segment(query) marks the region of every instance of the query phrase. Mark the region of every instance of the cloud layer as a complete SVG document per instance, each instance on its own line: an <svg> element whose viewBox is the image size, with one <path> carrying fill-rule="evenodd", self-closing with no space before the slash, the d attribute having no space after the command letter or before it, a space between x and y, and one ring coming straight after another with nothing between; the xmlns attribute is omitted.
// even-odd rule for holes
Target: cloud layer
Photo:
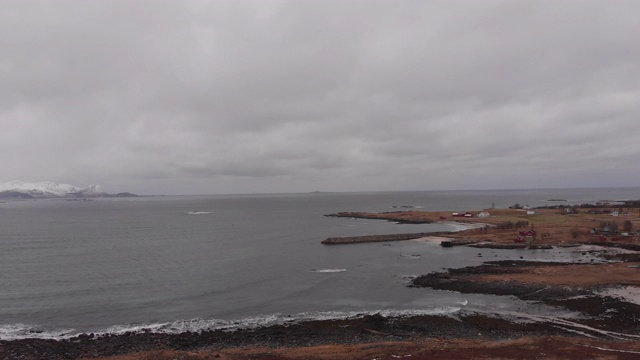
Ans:
<svg viewBox="0 0 640 360"><path fill-rule="evenodd" d="M640 152L638 116L640 112L640 21L640 3L633 1L257 1L13 1L3 4L0 25L0 126L0 162L4 165L0 182L13 180L66 182L82 186L98 182L108 191L178 194L305 191L404 190L618 186L638 186L637 156Z"/></svg>

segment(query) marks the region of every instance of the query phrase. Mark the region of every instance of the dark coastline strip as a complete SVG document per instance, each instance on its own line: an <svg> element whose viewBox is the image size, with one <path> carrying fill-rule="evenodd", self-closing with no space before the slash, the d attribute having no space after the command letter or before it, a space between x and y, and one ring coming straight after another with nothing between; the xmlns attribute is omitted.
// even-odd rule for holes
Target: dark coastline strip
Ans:
<svg viewBox="0 0 640 360"><path fill-rule="evenodd" d="M371 235L348 237L334 237L328 238L321 242L322 244L329 245L333 245L352 244L361 243L382 242L399 241L415 239L430 236L438 236L444 234L443 232L425 232L421 233L390 234L382 235Z"/></svg>
<svg viewBox="0 0 640 360"><path fill-rule="evenodd" d="M568 335L553 324L543 323L524 323L472 313L458 312L455 317L444 315L422 315L407 317L384 317L378 314L357 318L338 320L320 320L235 331L214 330L168 334L144 332L102 336L83 335L67 340L27 339L10 341L0 340L0 359L73 359L136 354L143 351L164 350L170 349L184 351L208 349L247 348L253 347L268 348L314 346L330 344L351 344L406 340L417 337L440 338L462 338L477 339L482 332L481 338L489 340L511 339L515 336L548 335Z"/></svg>
<svg viewBox="0 0 640 360"><path fill-rule="evenodd" d="M526 274L528 269L540 267L558 267L576 265L575 263L545 262L505 260L486 262L482 265L451 269L441 272L434 272L414 278L408 286L418 288L427 288L465 293L484 294L504 296L514 296L522 300L539 302L551 306L562 307L568 310L581 313L586 318L574 320L578 323L595 328L584 332L596 336L604 335L608 331L628 333L633 337L640 333L640 319L637 315L640 311L640 305L628 302L620 298L597 294L604 287L600 285L586 286L566 286L521 282L513 280L502 280L482 281L482 275ZM599 266L594 264L583 264L580 266ZM614 316L607 316L602 314L617 314ZM626 338L626 335L616 334Z"/></svg>
<svg viewBox="0 0 640 360"><path fill-rule="evenodd" d="M355 212L342 212L325 215L327 217L337 217L348 218L361 219L380 220L384 220L394 222L401 224L426 224L433 223L433 220L424 219L418 220L402 218L401 215L407 213L403 211L399 211L397 212L371 213Z"/></svg>

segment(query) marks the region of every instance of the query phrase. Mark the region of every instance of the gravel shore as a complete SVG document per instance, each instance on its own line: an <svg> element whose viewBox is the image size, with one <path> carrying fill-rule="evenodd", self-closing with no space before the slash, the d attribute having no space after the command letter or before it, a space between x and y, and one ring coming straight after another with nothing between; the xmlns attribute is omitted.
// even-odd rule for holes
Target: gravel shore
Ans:
<svg viewBox="0 0 640 360"><path fill-rule="evenodd" d="M179 334L135 333L98 337L87 335L65 340L52 340L30 339L11 341L0 341L0 359L70 359L104 357L160 350L190 351L208 349L243 348L258 348L307 347L323 345L348 345L370 343L406 341L428 338L482 339L486 341L503 340L527 336L567 335L567 332L551 323L520 323L501 318L471 313L461 313L456 316L420 316L401 318L388 318L378 315L372 315L354 319L323 321L312 321L284 326L274 326L250 330L190 332Z"/></svg>

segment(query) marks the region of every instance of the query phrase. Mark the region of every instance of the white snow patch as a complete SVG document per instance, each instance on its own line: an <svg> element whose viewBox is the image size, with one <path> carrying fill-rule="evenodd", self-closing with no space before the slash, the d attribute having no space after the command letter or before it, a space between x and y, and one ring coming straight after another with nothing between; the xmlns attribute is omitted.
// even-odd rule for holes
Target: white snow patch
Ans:
<svg viewBox="0 0 640 360"><path fill-rule="evenodd" d="M608 289L598 292L599 295L609 296L618 298L624 301L635 304L640 305L640 287L630 286L625 287L617 288L612 288Z"/></svg>
<svg viewBox="0 0 640 360"><path fill-rule="evenodd" d="M0 192L7 191L14 191L41 197L63 197L70 194L81 193L90 195L103 194L104 192L99 185L91 185L85 188L83 188L71 185L52 182L34 182L12 181L7 183L0 183Z"/></svg>

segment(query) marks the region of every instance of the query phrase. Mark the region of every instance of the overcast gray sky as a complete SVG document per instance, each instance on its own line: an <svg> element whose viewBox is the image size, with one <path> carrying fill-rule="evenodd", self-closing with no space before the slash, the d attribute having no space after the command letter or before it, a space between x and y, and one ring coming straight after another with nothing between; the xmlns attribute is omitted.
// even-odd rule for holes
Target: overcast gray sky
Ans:
<svg viewBox="0 0 640 360"><path fill-rule="evenodd" d="M336 191L473 189L619 186L638 186L640 177L640 1L478 1L358 1L340 0L256 1L4 0L0 9L0 181L52 181L82 186L99 183L108 192L128 191L143 194L185 194Z"/></svg>

